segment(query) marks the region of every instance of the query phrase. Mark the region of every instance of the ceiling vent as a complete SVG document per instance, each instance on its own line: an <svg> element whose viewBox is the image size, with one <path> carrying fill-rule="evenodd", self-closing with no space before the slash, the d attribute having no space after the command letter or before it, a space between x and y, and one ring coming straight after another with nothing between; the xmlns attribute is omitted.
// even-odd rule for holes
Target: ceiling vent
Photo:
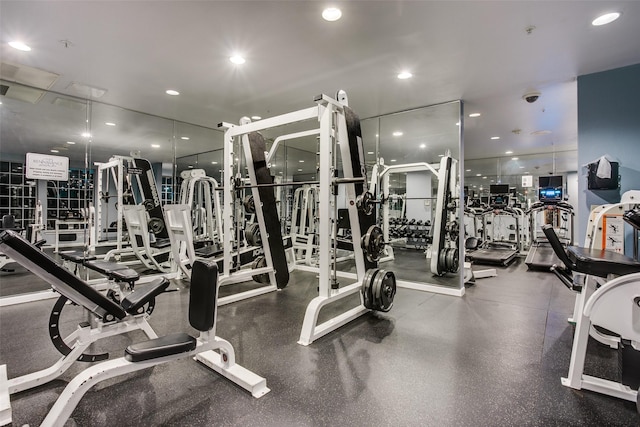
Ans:
<svg viewBox="0 0 640 427"><path fill-rule="evenodd" d="M3 62L0 65L0 78L6 80L46 90L51 88L59 76L58 74L35 68L19 64Z"/></svg>
<svg viewBox="0 0 640 427"><path fill-rule="evenodd" d="M71 82L66 88L72 90L83 97L93 99L102 97L107 91L106 89L99 88L87 85L82 83L76 82Z"/></svg>
<svg viewBox="0 0 640 427"><path fill-rule="evenodd" d="M5 97L16 100L30 103L35 104L44 96L45 92L44 90L37 89L9 82L3 81L0 84L0 94Z"/></svg>

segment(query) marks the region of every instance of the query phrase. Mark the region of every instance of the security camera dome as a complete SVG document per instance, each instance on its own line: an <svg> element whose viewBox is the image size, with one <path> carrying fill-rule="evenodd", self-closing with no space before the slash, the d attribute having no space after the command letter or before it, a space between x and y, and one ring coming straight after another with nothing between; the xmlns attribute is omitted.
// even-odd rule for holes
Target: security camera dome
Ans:
<svg viewBox="0 0 640 427"><path fill-rule="evenodd" d="M536 91L529 91L523 95L523 99L527 102L529 103L533 103L537 101L541 94L540 92Z"/></svg>

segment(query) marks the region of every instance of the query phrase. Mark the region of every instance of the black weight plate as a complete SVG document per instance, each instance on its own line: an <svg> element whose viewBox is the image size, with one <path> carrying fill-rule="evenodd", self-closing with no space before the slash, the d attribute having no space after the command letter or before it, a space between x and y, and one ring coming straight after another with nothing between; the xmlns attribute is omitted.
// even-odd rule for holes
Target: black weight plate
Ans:
<svg viewBox="0 0 640 427"><path fill-rule="evenodd" d="M163 220L159 218L151 218L148 223L148 227L150 231L156 235L160 233L164 230L165 226Z"/></svg>
<svg viewBox="0 0 640 427"><path fill-rule="evenodd" d="M245 232L245 238L247 242L250 246L261 246L262 242L260 231L259 223L252 223Z"/></svg>
<svg viewBox="0 0 640 427"><path fill-rule="evenodd" d="M363 304L365 308L370 309L374 309L373 293L372 284L373 286L373 281L378 273L380 269L370 269L367 270L362 282L361 288L361 292L363 299Z"/></svg>
<svg viewBox="0 0 640 427"><path fill-rule="evenodd" d="M252 264L252 269L262 268L267 266L266 259L263 255L261 255L256 258ZM264 273L262 274L254 275L252 276L253 280L259 283L263 283L264 284L269 283L269 277L268 273Z"/></svg>
<svg viewBox="0 0 640 427"><path fill-rule="evenodd" d="M374 287L376 306L378 311L388 312L391 309L396 291L396 279L394 273L386 270L381 270L376 279Z"/></svg>
<svg viewBox="0 0 640 427"><path fill-rule="evenodd" d="M244 208L247 213L251 214L255 213L255 204L253 196L249 195L250 196L246 196L243 200L243 204Z"/></svg>

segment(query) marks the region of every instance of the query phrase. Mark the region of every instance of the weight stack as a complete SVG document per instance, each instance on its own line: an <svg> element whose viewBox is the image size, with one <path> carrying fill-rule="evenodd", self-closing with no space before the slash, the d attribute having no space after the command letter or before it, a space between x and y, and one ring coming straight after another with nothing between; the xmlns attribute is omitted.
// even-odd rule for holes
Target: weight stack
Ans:
<svg viewBox="0 0 640 427"><path fill-rule="evenodd" d="M622 339L618 349L618 368L620 375L621 383L629 387L633 390L638 390L640 387L640 351L634 349L629 340Z"/></svg>

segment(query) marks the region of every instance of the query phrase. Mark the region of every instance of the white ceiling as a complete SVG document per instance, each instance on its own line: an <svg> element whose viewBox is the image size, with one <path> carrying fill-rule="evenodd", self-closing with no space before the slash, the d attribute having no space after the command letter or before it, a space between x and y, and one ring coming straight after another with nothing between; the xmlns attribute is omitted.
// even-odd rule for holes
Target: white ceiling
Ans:
<svg viewBox="0 0 640 427"><path fill-rule="evenodd" d="M465 102L465 113L481 112L481 118L464 118L466 160L505 156L507 149L518 155L577 149L577 76L633 64L640 62L640 1L364 1L332 2L340 6L344 15L338 22L325 22L319 15L330 2L316 1L0 1L0 60L30 66L60 74L50 90L65 94L81 95L69 86L75 81L108 90L100 102L209 127L223 121L236 123L242 115L271 116L311 106L314 95L321 93L334 95L337 89L347 90L351 107L363 118L459 99ZM602 12L621 11L623 17L608 26L594 27L589 23ZM18 109L2 116L3 128L22 121L23 128L30 126ZM2 153L9 152L20 130L2 131ZM529 105L520 98L530 88L543 93L537 102ZM18 38L33 47L31 52L16 51L6 44ZM248 61L240 67L227 60L235 52L241 52ZM24 150L43 141L22 139L19 146ZM409 69L415 77L398 81L396 74ZM114 149L95 141L95 153ZM164 93L167 88L179 90L181 95L173 98ZM530 133L547 129L552 133L536 137ZM127 151L136 142L122 141ZM526 27L536 27L529 35Z"/></svg>

